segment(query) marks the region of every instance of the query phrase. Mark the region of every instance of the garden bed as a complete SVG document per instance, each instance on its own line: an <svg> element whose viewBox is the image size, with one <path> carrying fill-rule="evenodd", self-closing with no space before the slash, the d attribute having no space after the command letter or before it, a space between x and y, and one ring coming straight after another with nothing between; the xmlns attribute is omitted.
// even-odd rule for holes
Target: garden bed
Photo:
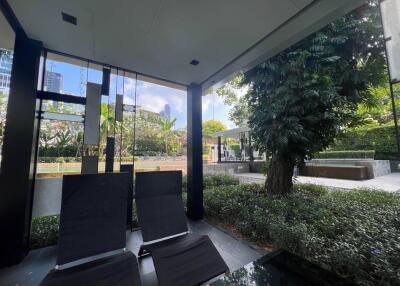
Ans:
<svg viewBox="0 0 400 286"><path fill-rule="evenodd" d="M264 248L270 248L272 244L297 254L325 268L355 281L360 285L400 285L400 262L398 258L400 254L400 199L399 195L370 190L341 191L331 192L325 188L312 185L296 185L293 195L282 197L273 197L265 196L260 185L241 185L239 186L225 186L210 188L204 194L206 215L207 219L238 233L244 238Z"/></svg>

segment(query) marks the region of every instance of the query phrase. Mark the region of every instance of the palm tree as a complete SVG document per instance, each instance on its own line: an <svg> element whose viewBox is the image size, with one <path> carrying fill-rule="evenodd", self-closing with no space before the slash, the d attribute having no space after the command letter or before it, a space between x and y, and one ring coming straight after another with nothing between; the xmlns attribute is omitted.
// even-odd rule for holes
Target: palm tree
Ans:
<svg viewBox="0 0 400 286"><path fill-rule="evenodd" d="M168 156L168 143L171 138L175 135L175 131L174 128L177 120L176 118L172 120L165 118L160 118L159 124L160 124L161 131L161 135L165 148L165 152Z"/></svg>

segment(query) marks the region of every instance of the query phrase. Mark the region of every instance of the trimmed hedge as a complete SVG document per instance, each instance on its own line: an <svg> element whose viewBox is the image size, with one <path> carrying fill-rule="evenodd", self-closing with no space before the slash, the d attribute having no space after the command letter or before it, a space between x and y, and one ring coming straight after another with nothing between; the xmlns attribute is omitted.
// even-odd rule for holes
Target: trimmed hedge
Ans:
<svg viewBox="0 0 400 286"><path fill-rule="evenodd" d="M326 188L312 185L295 185L293 194L283 197L274 197L265 195L260 185L240 185L207 189L204 194L205 210L206 217L210 220L234 228L248 239L263 246L271 243L295 253L323 267L355 281L359 285L400 285L400 217L400 195L370 190L336 191L328 191Z"/></svg>
<svg viewBox="0 0 400 286"><path fill-rule="evenodd" d="M240 181L237 177L232 176L223 174L219 175L205 174L203 177L203 185L204 189L220 186L224 186L239 185ZM183 176L183 192L187 192L187 176Z"/></svg>
<svg viewBox="0 0 400 286"><path fill-rule="evenodd" d="M315 154L315 158L327 159L334 158L371 158L373 159L375 155L375 151L373 150L353 150L349 151L326 151Z"/></svg>
<svg viewBox="0 0 400 286"><path fill-rule="evenodd" d="M39 163L67 163L82 162L82 157L39 157L38 160ZM130 162L132 161L132 157L122 157L122 162ZM105 162L105 156L101 156L103 157L99 157L99 162ZM119 158L115 158L115 162L119 162Z"/></svg>

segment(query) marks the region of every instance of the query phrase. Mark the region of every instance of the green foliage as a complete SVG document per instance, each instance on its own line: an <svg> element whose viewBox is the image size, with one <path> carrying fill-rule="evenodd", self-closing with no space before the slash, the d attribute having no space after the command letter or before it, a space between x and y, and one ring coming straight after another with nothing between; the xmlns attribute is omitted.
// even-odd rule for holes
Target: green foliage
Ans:
<svg viewBox="0 0 400 286"><path fill-rule="evenodd" d="M246 126L249 116L249 111L247 105L246 98L238 95L244 91L245 91L245 87L240 86L243 79L243 75L239 74L224 85L216 90L216 94L223 99L225 105L231 106L231 110L229 112L229 119L233 122L238 126Z"/></svg>
<svg viewBox="0 0 400 286"><path fill-rule="evenodd" d="M371 158L373 159L375 155L375 151L373 150L355 150L349 151L345 150L347 151L326 151L315 154L314 158L321 158L325 159L334 158Z"/></svg>
<svg viewBox="0 0 400 286"><path fill-rule="evenodd" d="M230 175L223 175L225 174L217 175L213 175L205 174L203 180L203 184L205 189L215 187L223 186L227 186L238 185L240 182L238 178Z"/></svg>
<svg viewBox="0 0 400 286"><path fill-rule="evenodd" d="M398 257L400 253L400 222L398 215L400 208L400 196L375 190L329 191L323 187L311 185L295 185L293 193L287 196L265 196L261 185L240 185L212 188L205 191L204 196L206 217L211 220L236 227L239 232L254 242L264 245L268 243L274 243L279 247L284 248L335 272L354 280L360 285L400 285L400 261Z"/></svg>
<svg viewBox="0 0 400 286"><path fill-rule="evenodd" d="M383 125L385 126L371 127L365 127L353 128L349 129L336 140L334 144L329 148L332 150L374 150L377 152L397 152L397 148L395 132L394 125Z"/></svg>
<svg viewBox="0 0 400 286"><path fill-rule="evenodd" d="M384 49L382 42L382 32L378 7L373 3L368 3L349 14L338 19L316 33L308 37L245 73L241 85L250 87L247 95L250 125L256 149L266 152L272 156L269 174L266 185L267 191L284 194L290 191L293 165L302 164L306 156L310 156L325 149L331 144L342 129L352 124L359 104L370 105L371 95L369 91L371 87L378 86L386 79Z"/></svg>
<svg viewBox="0 0 400 286"><path fill-rule="evenodd" d="M234 152L236 157L238 158L242 157L241 156L240 144L230 144L229 146Z"/></svg>
<svg viewBox="0 0 400 286"><path fill-rule="evenodd" d="M44 247L57 244L58 237L59 219L59 215L53 215L55 216L50 216L35 218L32 219L31 229L30 242L30 248L33 249Z"/></svg>
<svg viewBox="0 0 400 286"><path fill-rule="evenodd" d="M283 153L302 162L305 155L309 155L322 150L332 143L340 128L348 124L359 103L365 103L368 99L368 89L371 85L380 84L377 74L384 74L385 67L383 53L383 48L375 39L371 40L364 33L380 34L380 24L364 20L365 14L375 11L376 7L365 6L356 11L328 25L328 26L246 73L242 84L251 85L248 96L250 112L250 124L253 130L257 147L263 151L278 152ZM377 71L370 75L369 70ZM357 42L362 39L366 41Z"/></svg>
<svg viewBox="0 0 400 286"><path fill-rule="evenodd" d="M205 174L203 177L203 185L204 189L206 189L223 186L228 186L239 185L240 182L238 178L230 175L220 174L222 175L217 175ZM187 192L187 176L183 176L183 192Z"/></svg>
<svg viewBox="0 0 400 286"><path fill-rule="evenodd" d="M208 120L203 122L202 124L202 128L203 136L212 136L214 133L227 130L227 128L224 123L218 120L211 119L213 120Z"/></svg>
<svg viewBox="0 0 400 286"><path fill-rule="evenodd" d="M39 163L65 163L82 162L82 158L80 157L39 157L38 160ZM132 155L128 157L121 157L121 161L124 162L131 162L133 159ZM99 162L105 162L106 159L105 156L100 156L99 158Z"/></svg>

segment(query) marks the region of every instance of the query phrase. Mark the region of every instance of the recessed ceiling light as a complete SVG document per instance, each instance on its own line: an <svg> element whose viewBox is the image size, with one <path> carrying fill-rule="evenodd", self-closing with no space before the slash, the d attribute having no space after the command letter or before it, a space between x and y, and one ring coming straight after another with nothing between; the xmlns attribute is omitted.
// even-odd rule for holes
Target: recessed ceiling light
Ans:
<svg viewBox="0 0 400 286"><path fill-rule="evenodd" d="M67 14L63 12L61 13L62 15L62 20L68 23L75 25L77 25L77 18L74 16Z"/></svg>
<svg viewBox="0 0 400 286"><path fill-rule="evenodd" d="M190 62L191 65L196 66L200 63L198 60L194 59Z"/></svg>

